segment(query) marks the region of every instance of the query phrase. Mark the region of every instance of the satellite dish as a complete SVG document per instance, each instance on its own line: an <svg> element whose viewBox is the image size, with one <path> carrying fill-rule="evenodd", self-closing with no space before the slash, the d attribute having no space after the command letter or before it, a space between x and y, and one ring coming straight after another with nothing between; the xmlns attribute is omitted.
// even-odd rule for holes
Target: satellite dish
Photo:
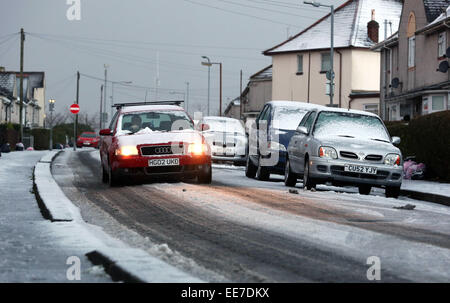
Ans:
<svg viewBox="0 0 450 303"><path fill-rule="evenodd" d="M449 58L450 58L450 47L446 49L446 57Z"/></svg>
<svg viewBox="0 0 450 303"><path fill-rule="evenodd" d="M441 73L446 73L448 70L450 66L448 62L449 61L442 61L439 65L438 71L443 72Z"/></svg>
<svg viewBox="0 0 450 303"><path fill-rule="evenodd" d="M400 83L399 78L396 78L392 79L391 87L392 86L394 88L398 88L398 87Z"/></svg>

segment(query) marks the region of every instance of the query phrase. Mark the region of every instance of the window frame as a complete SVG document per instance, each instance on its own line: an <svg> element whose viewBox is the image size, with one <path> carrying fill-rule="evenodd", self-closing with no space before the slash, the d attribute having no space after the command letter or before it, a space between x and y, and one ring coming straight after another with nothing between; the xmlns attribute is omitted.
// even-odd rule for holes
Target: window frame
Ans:
<svg viewBox="0 0 450 303"><path fill-rule="evenodd" d="M303 75L303 54L297 54L297 70L296 74L299 75Z"/></svg>
<svg viewBox="0 0 450 303"><path fill-rule="evenodd" d="M410 36L412 37L408 37L408 68L414 68L416 65L415 54L416 56L416 37L414 36Z"/></svg>
<svg viewBox="0 0 450 303"><path fill-rule="evenodd" d="M320 73L325 73L329 71L330 71L331 67L331 54L328 52L325 52L321 53L321 68ZM328 69L324 69L324 57L328 57Z"/></svg>
<svg viewBox="0 0 450 303"><path fill-rule="evenodd" d="M446 56L447 42L446 31L445 31L438 33L438 58L445 58ZM441 48L442 46L442 50Z"/></svg>

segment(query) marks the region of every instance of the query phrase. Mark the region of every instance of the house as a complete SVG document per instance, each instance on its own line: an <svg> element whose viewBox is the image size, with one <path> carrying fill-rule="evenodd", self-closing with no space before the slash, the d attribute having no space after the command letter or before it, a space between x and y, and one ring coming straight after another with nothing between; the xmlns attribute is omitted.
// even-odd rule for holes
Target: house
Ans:
<svg viewBox="0 0 450 303"><path fill-rule="evenodd" d="M23 125L27 127L43 127L45 111L45 72L24 72L23 87L24 92L23 113ZM20 92L20 72L3 71L5 70L0 67L0 123L20 123Z"/></svg>
<svg viewBox="0 0 450 303"><path fill-rule="evenodd" d="M381 84L380 88L381 96L380 100L383 118L387 120L407 120L414 117L435 112L449 109L450 77L448 70L448 57L449 53L448 46L450 18L449 1L441 0L405 0L401 17L401 25L396 33L383 42L374 46L372 49L381 53Z"/></svg>
<svg viewBox="0 0 450 303"><path fill-rule="evenodd" d="M379 113L380 62L380 53L373 52L370 48L384 37L398 29L402 5L402 0L349 0L334 10L334 42L333 67L335 74L335 80L333 104L338 107L364 110ZM301 32L285 41L263 52L264 55L272 57L273 72L272 89L272 100L292 100L325 105L330 104L330 98L327 94L327 81L326 74L329 70L331 61L330 50L331 14L328 14Z"/></svg>
<svg viewBox="0 0 450 303"><path fill-rule="evenodd" d="M241 98L243 103L242 112L242 118L245 122L249 119L255 119L258 114L262 109L265 103L272 100L272 65L271 65L264 68L251 76L247 85L242 94Z"/></svg>
<svg viewBox="0 0 450 303"><path fill-rule="evenodd" d="M224 116L227 117L231 118L240 119L241 113L240 100L239 96L238 98L233 99L227 106L224 112Z"/></svg>

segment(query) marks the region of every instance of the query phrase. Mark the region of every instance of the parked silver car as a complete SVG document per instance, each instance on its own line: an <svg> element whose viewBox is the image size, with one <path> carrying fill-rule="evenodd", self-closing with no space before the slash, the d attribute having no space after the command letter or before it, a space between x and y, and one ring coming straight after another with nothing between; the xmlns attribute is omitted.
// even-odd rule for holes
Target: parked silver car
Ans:
<svg viewBox="0 0 450 303"><path fill-rule="evenodd" d="M402 181L403 163L401 152L394 144L400 144L400 137L391 137L381 119L376 115L367 112L352 110L325 108L313 110L306 114L300 123L288 146L288 157L285 170L285 186L295 186L298 177L303 176L303 185L309 190L319 184L330 182L335 185L341 186L346 185L354 185L359 187L360 194L369 194L373 186L385 188L386 197L398 197Z"/></svg>
<svg viewBox="0 0 450 303"><path fill-rule="evenodd" d="M208 116L202 118L197 124L201 129L201 125L207 124L210 127L206 130L199 129L202 133L211 148L211 157L213 162L222 161L228 161L232 162L236 165L244 165L246 161L247 140L243 124L237 119L225 117Z"/></svg>

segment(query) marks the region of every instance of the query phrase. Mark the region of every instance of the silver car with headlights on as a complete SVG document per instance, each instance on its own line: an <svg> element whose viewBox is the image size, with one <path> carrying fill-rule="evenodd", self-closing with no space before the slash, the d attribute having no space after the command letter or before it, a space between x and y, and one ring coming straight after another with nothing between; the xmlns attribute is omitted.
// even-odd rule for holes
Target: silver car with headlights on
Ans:
<svg viewBox="0 0 450 303"><path fill-rule="evenodd" d="M203 136L211 147L211 153L212 161L216 162L221 161L232 162L236 165L244 165L246 161L247 142L248 142L243 124L237 119L225 117L208 116L202 118L197 124L198 130L202 131ZM208 125L207 129L203 129L202 125Z"/></svg>
<svg viewBox="0 0 450 303"><path fill-rule="evenodd" d="M383 122L377 115L367 112L352 110L326 108L313 110L307 113L300 123L288 146L288 157L285 170L285 186L295 186L298 177L303 178L303 186L308 189L314 188L318 184L331 183L338 186L353 185L358 186L360 194L368 195L373 187L383 187L387 197L398 197L402 181L403 163L401 151L394 145L400 143L400 138L396 137L391 138Z"/></svg>

